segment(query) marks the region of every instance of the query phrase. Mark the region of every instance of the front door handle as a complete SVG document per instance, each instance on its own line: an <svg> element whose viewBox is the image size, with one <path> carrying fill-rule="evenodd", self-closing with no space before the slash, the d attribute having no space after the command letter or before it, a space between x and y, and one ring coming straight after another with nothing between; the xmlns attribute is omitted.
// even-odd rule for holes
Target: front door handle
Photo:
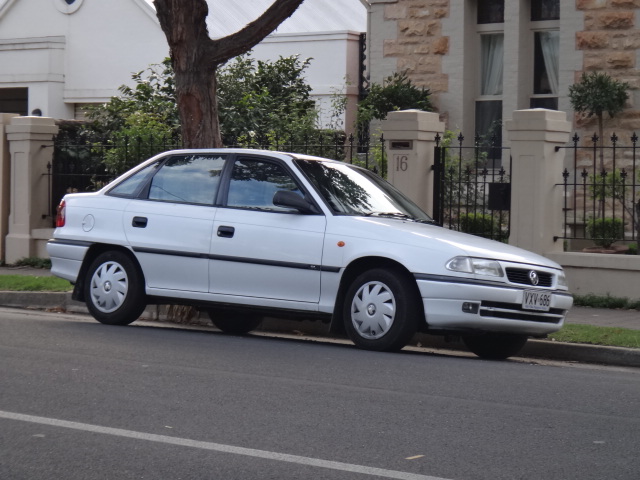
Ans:
<svg viewBox="0 0 640 480"><path fill-rule="evenodd" d="M147 225L148 219L145 217L134 216L132 222L132 226L136 228L145 228Z"/></svg>
<svg viewBox="0 0 640 480"><path fill-rule="evenodd" d="M235 232L235 228L230 226L220 226L217 231L217 235L218 237L231 238L233 237Z"/></svg>

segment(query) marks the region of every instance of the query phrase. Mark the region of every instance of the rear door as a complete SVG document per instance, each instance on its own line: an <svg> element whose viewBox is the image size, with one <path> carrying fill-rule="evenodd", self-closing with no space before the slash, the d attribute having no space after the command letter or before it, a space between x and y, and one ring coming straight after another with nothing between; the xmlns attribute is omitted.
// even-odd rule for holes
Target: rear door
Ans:
<svg viewBox="0 0 640 480"><path fill-rule="evenodd" d="M143 193L129 203L125 211L124 226L127 237L142 267L148 287L161 289L205 292L209 291L208 254L216 209L214 205L226 156L215 154L190 154L173 156L160 165Z"/></svg>

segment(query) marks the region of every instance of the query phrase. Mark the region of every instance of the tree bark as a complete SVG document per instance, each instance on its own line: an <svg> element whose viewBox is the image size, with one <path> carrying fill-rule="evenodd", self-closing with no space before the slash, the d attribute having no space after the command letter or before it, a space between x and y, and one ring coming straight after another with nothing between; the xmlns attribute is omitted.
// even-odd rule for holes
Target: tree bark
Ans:
<svg viewBox="0 0 640 480"><path fill-rule="evenodd" d="M182 129L183 143L186 148L222 147L222 136L219 124L216 91L216 71L219 66L235 56L245 53L267 36L295 11L304 0L277 0L258 18L239 31L226 37L214 40L210 38L205 19L209 13L207 0L154 0L158 19L167 39L175 76L176 96Z"/></svg>

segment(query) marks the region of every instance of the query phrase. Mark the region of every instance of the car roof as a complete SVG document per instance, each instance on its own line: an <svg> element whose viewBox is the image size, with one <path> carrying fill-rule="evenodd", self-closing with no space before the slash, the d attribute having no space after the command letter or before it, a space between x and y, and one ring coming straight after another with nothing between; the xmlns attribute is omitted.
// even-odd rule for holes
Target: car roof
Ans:
<svg viewBox="0 0 640 480"><path fill-rule="evenodd" d="M220 154L224 153L229 154L236 154L259 155L270 156L283 159L283 157L297 159L319 161L338 162L337 160L316 156L304 154L270 150L245 148L226 148L185 149L178 149L162 152L155 157L177 154L215 153Z"/></svg>

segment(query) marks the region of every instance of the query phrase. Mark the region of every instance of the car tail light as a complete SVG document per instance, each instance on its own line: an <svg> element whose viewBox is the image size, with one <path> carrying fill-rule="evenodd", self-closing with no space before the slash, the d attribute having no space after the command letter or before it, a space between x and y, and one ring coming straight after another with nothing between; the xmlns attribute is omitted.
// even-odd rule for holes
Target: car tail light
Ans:
<svg viewBox="0 0 640 480"><path fill-rule="evenodd" d="M57 208L56 223L56 227L63 227L65 226L66 218L66 204L64 200L62 200Z"/></svg>

